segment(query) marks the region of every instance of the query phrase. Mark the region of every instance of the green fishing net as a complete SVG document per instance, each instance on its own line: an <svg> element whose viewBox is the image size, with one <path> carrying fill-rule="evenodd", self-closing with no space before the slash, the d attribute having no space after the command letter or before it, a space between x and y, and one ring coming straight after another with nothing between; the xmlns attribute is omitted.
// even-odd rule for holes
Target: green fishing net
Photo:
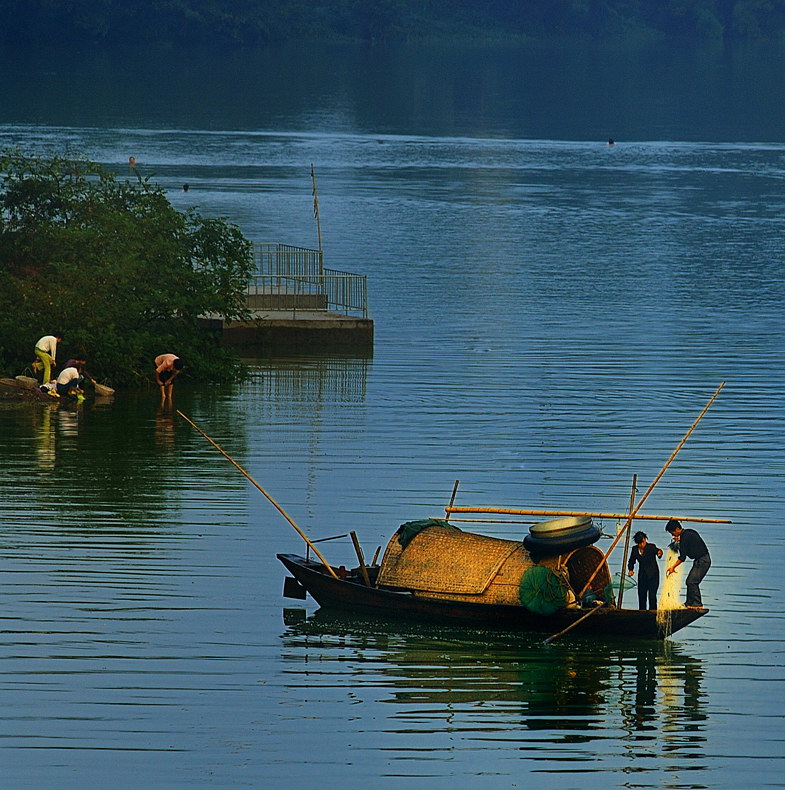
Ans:
<svg viewBox="0 0 785 790"><path fill-rule="evenodd" d="M549 615L565 607L568 601L568 584L549 568L542 566L533 566L524 573L520 583L520 601L528 610L541 615Z"/></svg>

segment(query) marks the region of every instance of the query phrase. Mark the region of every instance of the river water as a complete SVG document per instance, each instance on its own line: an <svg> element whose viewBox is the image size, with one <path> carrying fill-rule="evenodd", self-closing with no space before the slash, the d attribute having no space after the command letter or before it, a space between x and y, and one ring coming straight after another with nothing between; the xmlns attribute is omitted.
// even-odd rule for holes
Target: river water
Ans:
<svg viewBox="0 0 785 790"><path fill-rule="evenodd" d="M647 500L645 512L731 519L733 524L700 526L714 563L702 587L709 615L663 644L565 638L545 647L542 639L481 629L424 628L317 612L313 603L284 600L278 552L300 552L303 542L259 492L154 394L133 393L77 408L0 403L0 548L4 604L0 624L0 764L5 788L104 787L365 787L736 788L783 786L781 692L783 681L783 330L785 226L785 141L778 51L559 50L342 48L320 51L291 49L206 58L200 53L71 53L44 58L5 52L2 131L5 140L33 151L82 154L127 173L128 156L168 190L173 204L231 218L255 241L316 245L309 168L315 164L327 266L368 275L376 342L372 357L306 355L253 360L246 384L208 389L178 381L174 403L240 462L313 539L357 532L367 557L404 521L442 514L457 479L457 504L625 511L633 475L644 492L720 384L727 384ZM333 564L354 562L346 537L321 546ZM490 525L490 535L520 537L527 527ZM651 541L666 546L662 522L647 522Z"/></svg>

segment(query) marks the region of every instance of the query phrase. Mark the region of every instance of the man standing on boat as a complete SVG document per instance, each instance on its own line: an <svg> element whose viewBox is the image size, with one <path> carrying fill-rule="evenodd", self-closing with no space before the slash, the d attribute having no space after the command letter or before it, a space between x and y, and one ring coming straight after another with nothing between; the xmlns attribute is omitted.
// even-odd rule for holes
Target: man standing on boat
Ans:
<svg viewBox="0 0 785 790"><path fill-rule="evenodd" d="M633 577L636 560L639 565L638 593L639 609L657 609L657 592L659 584L659 571L657 559L663 557L663 551L654 544L649 542L646 533L639 531L633 537L635 545L631 552L628 564L628 575Z"/></svg>
<svg viewBox="0 0 785 790"><path fill-rule="evenodd" d="M679 521L673 518L667 522L665 530L670 533L678 544L679 558L665 571L669 575L688 558L693 559L693 565L686 578L686 595L685 606L693 608L703 608L702 599L699 585L711 566L711 560L707 546L699 534L694 529L684 529Z"/></svg>

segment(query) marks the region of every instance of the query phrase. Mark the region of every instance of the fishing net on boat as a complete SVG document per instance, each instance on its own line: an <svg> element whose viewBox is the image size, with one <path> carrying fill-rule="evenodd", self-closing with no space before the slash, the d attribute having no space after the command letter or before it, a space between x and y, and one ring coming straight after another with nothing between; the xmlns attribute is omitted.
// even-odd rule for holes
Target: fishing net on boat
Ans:
<svg viewBox="0 0 785 790"><path fill-rule="evenodd" d="M527 570L521 578L520 587L520 601L529 611L542 615L550 615L563 608L567 605L569 596L569 587L565 580L547 566L533 566Z"/></svg>
<svg viewBox="0 0 785 790"><path fill-rule="evenodd" d="M447 521L442 519L437 519L430 518L412 521L401 524L397 532L397 539L401 546L405 548L420 532L431 527L438 527L452 529L460 531L460 529Z"/></svg>
<svg viewBox="0 0 785 790"><path fill-rule="evenodd" d="M664 633L671 633L672 610L683 607L680 601L680 594L684 572L684 564L680 564L672 574L665 574L658 601L657 618L658 624ZM672 566L678 558L678 552L669 547L666 557L665 565L666 569Z"/></svg>

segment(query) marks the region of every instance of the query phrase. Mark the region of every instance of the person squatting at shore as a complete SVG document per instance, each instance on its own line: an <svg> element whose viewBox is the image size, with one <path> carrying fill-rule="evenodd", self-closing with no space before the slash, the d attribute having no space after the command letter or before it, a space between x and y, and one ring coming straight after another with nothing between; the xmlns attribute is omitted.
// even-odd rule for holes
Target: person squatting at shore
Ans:
<svg viewBox="0 0 785 790"><path fill-rule="evenodd" d="M63 369L57 378L56 389L57 394L62 397L69 395L77 397L82 393L83 376L77 366L70 366Z"/></svg>

